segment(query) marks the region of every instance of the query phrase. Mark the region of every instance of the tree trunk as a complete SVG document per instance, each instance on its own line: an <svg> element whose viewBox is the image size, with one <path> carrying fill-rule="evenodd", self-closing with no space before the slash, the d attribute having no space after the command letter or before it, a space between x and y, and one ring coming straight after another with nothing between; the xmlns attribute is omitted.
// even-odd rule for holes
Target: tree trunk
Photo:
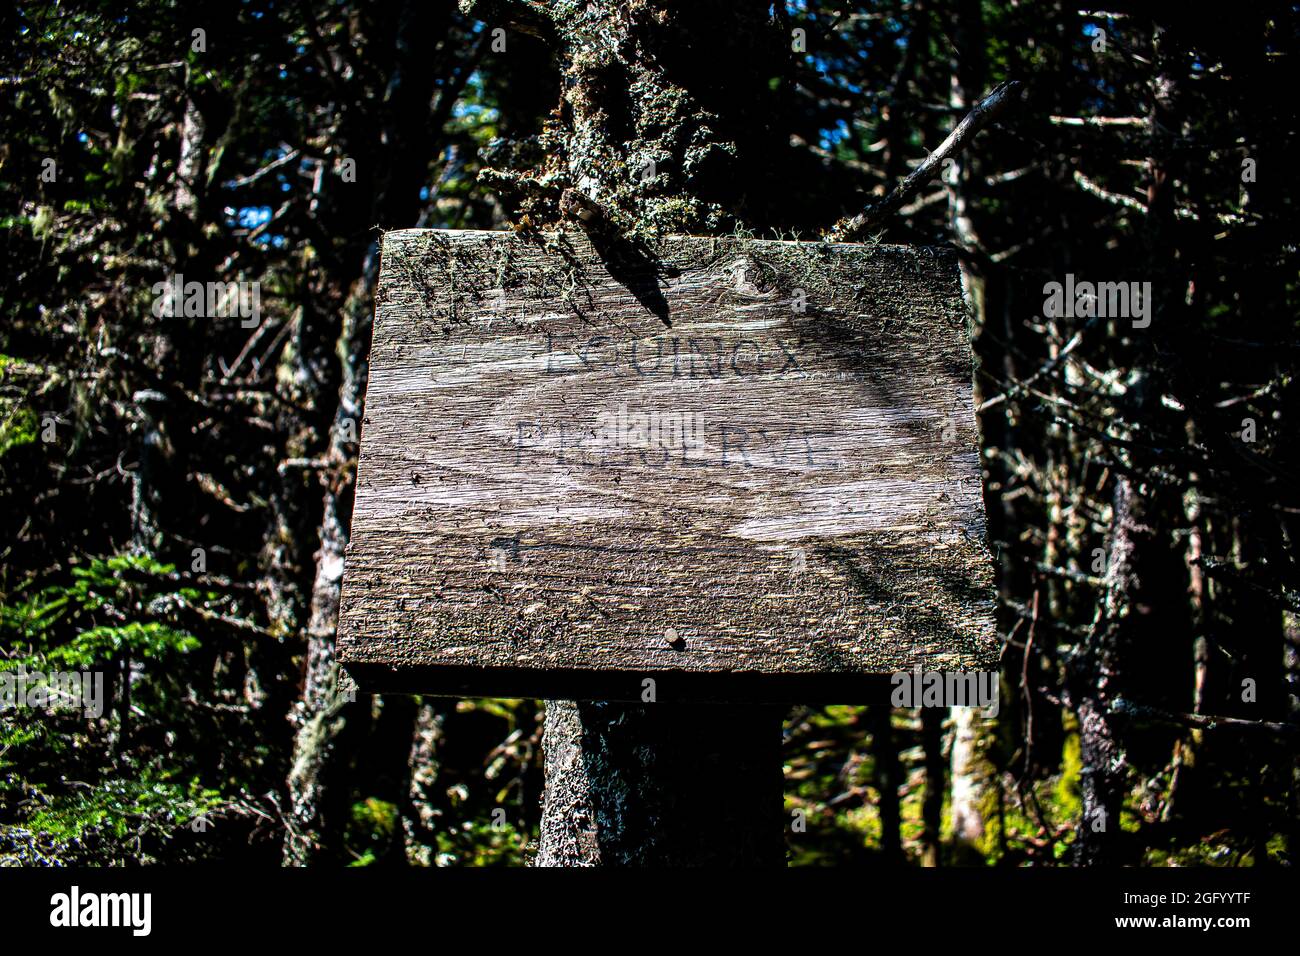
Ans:
<svg viewBox="0 0 1300 956"><path fill-rule="evenodd" d="M1075 697L1080 728L1082 813L1075 843L1076 863L1085 866L1118 863L1117 840L1120 833L1119 818L1128 766L1113 705L1123 685L1124 672L1141 584L1138 565L1140 551L1149 551L1155 531L1147 522L1148 501L1128 475L1117 478L1114 495L1111 541L1102 618L1085 652L1075 664Z"/></svg>
<svg viewBox="0 0 1300 956"><path fill-rule="evenodd" d="M436 845L434 831L443 812L437 789L441 768L439 753L443 737L444 715L434 704L424 701L418 704L409 758L409 789L408 793L409 813L403 817L403 828L408 862L414 865L429 866L437 863L427 848Z"/></svg>
<svg viewBox="0 0 1300 956"><path fill-rule="evenodd" d="M304 865L331 851L323 837L327 819L336 822L345 809L335 793L331 813L325 805L329 789L324 772L348 720L348 701L336 655L336 631L347 529L343 497L351 488L351 475L345 470L355 450L346 447L357 435L365 377L359 356L365 354L365 343L357 340L359 317L370 308L378 270L378 251L372 248L363 273L345 307L345 319L338 343L345 371L337 413L326 456L328 468L316 572L312 589L307 634L307 660L302 699L293 717L297 728L288 784L292 822L285 837L284 862L289 865Z"/></svg>
<svg viewBox="0 0 1300 956"><path fill-rule="evenodd" d="M511 31L547 36L560 48L565 82L557 119L543 136L563 159L563 176L550 167L522 177L518 171L492 171L493 183L524 195L523 208L535 222L547 223L577 211L584 228L608 230L621 240L657 233L729 231L739 218L733 210L748 201L744 191L770 164L764 151L762 111L774 56L788 56L789 36L781 36L767 4L701 0L696 4L662 8L647 3L548 5L483 0L471 9L493 27L505 25L507 54ZM780 712L773 708L668 702L637 704L553 701L547 704L544 734L546 784L538 865L779 864L783 858Z"/></svg>
<svg viewBox="0 0 1300 956"><path fill-rule="evenodd" d="M945 788L945 763L943 757L943 726L948 712L946 708L923 707L921 711L923 746L925 758L925 786L922 810L923 832L923 864L927 866L938 866L942 864L941 830L943 801Z"/></svg>
<svg viewBox="0 0 1300 956"><path fill-rule="evenodd" d="M901 807L899 789L901 785L902 770L892 728L892 710L888 704L877 704L866 708L871 737L871 748L874 764L873 782L879 794L879 811L881 830L880 847L885 863L891 865L901 864L903 860L901 837Z"/></svg>
<svg viewBox="0 0 1300 956"><path fill-rule="evenodd" d="M995 336L989 332L989 323L1001 317L1004 325L996 334L1009 343L1015 331L1002 291L1003 268L991 260L971 216L979 194L976 155L958 154L946 177L951 228L958 245L967 253L961 260L963 294L971 314L977 352L982 356ZM954 728L950 760L951 791L952 859L958 864L980 858L977 848L983 837L983 779L978 762L979 714L975 707L959 707L952 710ZM954 55L950 64L950 103L957 116L964 115L981 96L986 74L983 53L985 42L981 5L975 0L959 0L954 23ZM1014 499L998 494L985 502L992 537L1001 537L1006 527L1016 527L1019 521ZM1010 447L1010 408L1001 408L982 417L981 426L985 446ZM1002 569L998 576L1003 597L1010 597L1018 571L1009 552L999 550ZM1000 370L1007 381L1015 381L1014 348L999 349L1004 364ZM984 383L977 374L974 385L975 404L978 408L984 399ZM987 464L993 474L1005 477L1005 464L992 459ZM996 425L1000 434L991 437L986 433Z"/></svg>
<svg viewBox="0 0 1300 956"><path fill-rule="evenodd" d="M331 785L337 749L350 720L364 716L352 700L336 658L336 635L344 554L349 534L351 493L368 369L369 333L379 266L378 244L369 243L359 277L348 291L336 344L341 376L337 406L324 457L325 492L307 628L307 656L302 698L291 719L297 728L287 784L291 809L283 856L286 865L300 865L337 855L338 847L325 837L340 835L346 809L347 787ZM379 142L351 144L371 151L378 168L368 178L371 221L386 227L413 222L420 209L419 191L426 178L430 136L429 122L434 86L434 59L423 46L434 17L447 12L409 1L396 16L393 69L382 106L385 115ZM358 184L344 184L338 188L359 188Z"/></svg>
<svg viewBox="0 0 1300 956"><path fill-rule="evenodd" d="M782 763L780 749L782 712L778 707L671 703L630 704L553 701L547 703L543 744L546 760L546 783L537 866L729 866L782 865L784 858L781 824Z"/></svg>
<svg viewBox="0 0 1300 956"><path fill-rule="evenodd" d="M1300 616L1287 610L1284 614L1284 663L1287 689L1286 702L1286 718L1293 723L1300 723ZM1288 853L1293 860L1300 857L1300 748L1295 748L1288 759L1290 774L1290 801L1291 809L1286 833Z"/></svg>
<svg viewBox="0 0 1300 956"><path fill-rule="evenodd" d="M979 737L979 714L977 709L972 707L953 708L954 730L951 757L951 819L954 862L959 863L979 857L979 847L984 835L983 806L984 784L979 765L978 741Z"/></svg>

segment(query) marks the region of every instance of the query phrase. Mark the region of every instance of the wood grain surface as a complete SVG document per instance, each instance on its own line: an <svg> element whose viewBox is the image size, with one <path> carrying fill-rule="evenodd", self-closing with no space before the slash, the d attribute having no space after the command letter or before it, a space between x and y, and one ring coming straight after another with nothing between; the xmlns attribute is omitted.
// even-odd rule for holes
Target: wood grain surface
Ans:
<svg viewBox="0 0 1300 956"><path fill-rule="evenodd" d="M986 548L969 347L954 255L926 248L676 237L648 246L622 241L597 247L584 235L408 230L385 235L351 537L343 578L339 655L365 687L466 695L640 699L652 678L657 698L866 700L872 676L909 669L991 669L996 663L991 559Z"/></svg>

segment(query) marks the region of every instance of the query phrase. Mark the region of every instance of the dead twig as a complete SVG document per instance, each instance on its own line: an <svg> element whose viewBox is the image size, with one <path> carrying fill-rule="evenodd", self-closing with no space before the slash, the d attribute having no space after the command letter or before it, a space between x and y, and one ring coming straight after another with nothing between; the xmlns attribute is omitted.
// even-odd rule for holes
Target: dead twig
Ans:
<svg viewBox="0 0 1300 956"><path fill-rule="evenodd" d="M999 116L1016 97L1023 85L1017 81L1008 81L999 85L975 106L936 150L882 200L868 205L861 213L836 225L828 237L829 241L850 241L866 233L903 207L918 193L921 188L940 173L946 160L961 151L974 136L990 122Z"/></svg>
<svg viewBox="0 0 1300 956"><path fill-rule="evenodd" d="M1208 730L1223 729L1257 732L1288 737L1300 734L1300 724L1288 722L1256 720L1231 717L1172 712L1132 702L1118 697L1112 704L1112 710L1121 715L1177 726L1183 726Z"/></svg>

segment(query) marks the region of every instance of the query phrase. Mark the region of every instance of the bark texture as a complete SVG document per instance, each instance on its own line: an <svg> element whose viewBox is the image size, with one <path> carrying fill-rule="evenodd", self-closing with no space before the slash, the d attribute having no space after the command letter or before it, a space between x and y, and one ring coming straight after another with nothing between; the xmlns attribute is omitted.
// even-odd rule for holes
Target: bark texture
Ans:
<svg viewBox="0 0 1300 956"><path fill-rule="evenodd" d="M543 744L546 754L546 787L537 866L767 866L783 864L784 850L780 837L782 772L780 707L664 703L632 705L597 702L552 701L547 704Z"/></svg>

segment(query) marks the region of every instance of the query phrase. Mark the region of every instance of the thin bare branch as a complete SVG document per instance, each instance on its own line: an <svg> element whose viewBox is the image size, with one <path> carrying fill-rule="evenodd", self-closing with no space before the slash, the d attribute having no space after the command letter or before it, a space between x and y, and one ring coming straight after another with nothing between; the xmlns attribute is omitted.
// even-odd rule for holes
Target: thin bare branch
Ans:
<svg viewBox="0 0 1300 956"><path fill-rule="evenodd" d="M960 152L974 136L990 122L999 116L1017 96L1022 86L1018 81L1009 81L1001 84L975 106L936 150L882 200L869 205L859 214L838 224L828 237L831 241L850 241L863 235L902 208L929 182L942 172L944 161Z"/></svg>

